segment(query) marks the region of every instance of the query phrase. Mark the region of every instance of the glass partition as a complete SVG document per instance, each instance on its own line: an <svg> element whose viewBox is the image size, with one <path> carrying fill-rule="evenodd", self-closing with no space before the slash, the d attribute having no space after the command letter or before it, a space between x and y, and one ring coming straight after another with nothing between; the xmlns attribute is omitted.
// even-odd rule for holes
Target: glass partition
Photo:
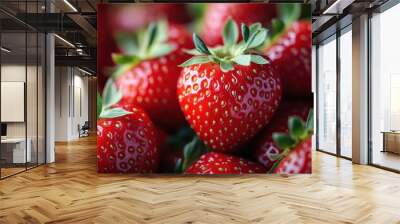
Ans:
<svg viewBox="0 0 400 224"><path fill-rule="evenodd" d="M337 76L336 67L336 36L333 36L323 43L319 45L318 52L318 103L318 149L327 152L336 154L336 135L337 131L336 118L336 97L337 93L336 88L336 80Z"/></svg>
<svg viewBox="0 0 400 224"><path fill-rule="evenodd" d="M398 27L398 21L400 21L400 6L399 4L381 13L374 15L371 19L371 69L371 79L370 116L371 124L370 128L371 146L371 162L376 165L400 171L400 102L399 98L400 94L400 66L398 54L400 51L400 45L397 43L400 38L400 32L392 27Z"/></svg>
<svg viewBox="0 0 400 224"><path fill-rule="evenodd" d="M31 26L22 22L10 15L0 12L0 19L9 21L6 23L0 22L0 45L1 49L0 66L0 90L1 95L0 100L1 141L0 148L0 178L4 178L37 166L41 164L45 163L45 91L45 60L46 56L45 47L45 35ZM32 13L37 13L42 9L43 1L19 1L18 4L13 4L4 2L0 2L0 6L7 6L15 10L19 16L23 16L25 12Z"/></svg>
<svg viewBox="0 0 400 224"><path fill-rule="evenodd" d="M352 38L351 25L342 31L340 38L340 155L349 158L353 157L352 156Z"/></svg>

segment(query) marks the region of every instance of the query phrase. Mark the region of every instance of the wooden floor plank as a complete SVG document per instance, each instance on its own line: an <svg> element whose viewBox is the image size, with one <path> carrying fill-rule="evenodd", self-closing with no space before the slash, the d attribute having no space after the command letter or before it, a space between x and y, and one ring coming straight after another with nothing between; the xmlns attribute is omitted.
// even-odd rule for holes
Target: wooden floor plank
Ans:
<svg viewBox="0 0 400 224"><path fill-rule="evenodd" d="M218 177L188 177L103 174L96 173L96 139L91 137L66 144L57 144L56 153L57 162L0 181L0 223L211 223L400 223L400 175L368 166L354 165L351 162L318 152L313 153L313 174L284 177L273 175L262 175Z"/></svg>

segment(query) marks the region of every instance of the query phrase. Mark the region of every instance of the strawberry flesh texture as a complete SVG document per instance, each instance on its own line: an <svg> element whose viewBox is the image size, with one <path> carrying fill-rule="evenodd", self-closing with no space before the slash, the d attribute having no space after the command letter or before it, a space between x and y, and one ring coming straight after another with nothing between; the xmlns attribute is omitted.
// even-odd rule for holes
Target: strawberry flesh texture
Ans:
<svg viewBox="0 0 400 224"><path fill-rule="evenodd" d="M301 120L306 120L310 109L312 108L312 102L306 101L283 101L280 106L278 110L271 121L263 131L258 135L254 153L254 157L269 170L276 161L273 157L283 152L274 142L272 138L272 134L276 132L287 133L288 131L288 120L290 116L297 116L303 119Z"/></svg>
<svg viewBox="0 0 400 224"><path fill-rule="evenodd" d="M160 57L143 61L133 68L118 78L116 82L117 86L123 93L122 103L127 104L138 104L148 113L154 123L169 130L174 130L181 126L185 121L184 117L180 109L176 93L177 89L177 81L182 68L177 66L186 60L191 56L184 53L181 49L189 49L193 48L191 36L184 27L176 25L170 25L168 33L168 43L172 44L176 46L176 50L167 55Z"/></svg>
<svg viewBox="0 0 400 224"><path fill-rule="evenodd" d="M260 22L263 27L267 27L272 19L277 16L277 12L276 8L274 4L252 3L215 3L209 5L205 14L205 18L203 30L203 38L207 45L212 46L219 45L223 44L222 31L226 21L230 18L236 21L239 26L243 23L247 25L250 25L254 23ZM242 38L240 34L240 41Z"/></svg>
<svg viewBox="0 0 400 224"><path fill-rule="evenodd" d="M109 118L99 119L97 125L97 144L98 166L98 171L101 173L152 173L157 171L160 156L157 146L157 140L154 126L149 118L142 109L132 106L124 106L125 109L134 113L115 118Z"/></svg>
<svg viewBox="0 0 400 224"><path fill-rule="evenodd" d="M279 77L275 72L270 64L261 65L255 64L248 66L235 65L235 69L228 72L222 72L218 64L212 63L205 63L207 64L194 65L184 68L181 74L178 85L178 94L181 107L187 120L192 127L203 141L215 151L224 152L233 151L252 137L270 121L280 102L281 96L281 82Z"/></svg>
<svg viewBox="0 0 400 224"><path fill-rule="evenodd" d="M241 174L262 173L266 173L266 169L261 165L241 158L227 155L221 153L211 152L201 156L200 159L193 164L187 169L185 173L190 174Z"/></svg>
<svg viewBox="0 0 400 224"><path fill-rule="evenodd" d="M311 137L308 138L296 146L295 148L291 149L291 152L280 162L279 166L275 169L274 173L285 174L310 174L312 171L312 164L311 159L312 161L311 148Z"/></svg>
<svg viewBox="0 0 400 224"><path fill-rule="evenodd" d="M312 94L311 89L311 21L299 21L292 24L284 34L271 46L265 51L271 60L276 69L281 75L284 88L284 97L295 98L309 96Z"/></svg>

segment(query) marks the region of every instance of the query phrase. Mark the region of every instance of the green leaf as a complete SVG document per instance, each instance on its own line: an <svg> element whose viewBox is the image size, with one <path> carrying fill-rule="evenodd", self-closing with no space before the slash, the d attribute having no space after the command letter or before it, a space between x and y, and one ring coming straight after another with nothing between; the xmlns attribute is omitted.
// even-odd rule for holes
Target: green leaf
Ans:
<svg viewBox="0 0 400 224"><path fill-rule="evenodd" d="M232 63L232 62L224 60L221 60L220 65L220 67L223 72L227 72L233 70L234 68L233 64Z"/></svg>
<svg viewBox="0 0 400 224"><path fill-rule="evenodd" d="M118 65L125 64L133 64L140 60L139 57L138 57L134 55L125 55L113 53L112 56L112 58L115 64L120 64Z"/></svg>
<svg viewBox="0 0 400 224"><path fill-rule="evenodd" d="M292 117L289 117L288 125L289 131L290 134L293 139L298 140L302 139L307 133L305 129L305 126L303 122L300 117L294 116L290 116Z"/></svg>
<svg viewBox="0 0 400 224"><path fill-rule="evenodd" d="M163 20L156 22L156 28L157 30L156 35L154 41L156 43L162 43L167 41L168 39L168 25L167 21Z"/></svg>
<svg viewBox="0 0 400 224"><path fill-rule="evenodd" d="M197 64L202 64L206 63L211 62L211 60L209 56L195 56L179 65L181 67L185 67Z"/></svg>
<svg viewBox="0 0 400 224"><path fill-rule="evenodd" d="M201 156L209 151L208 147L197 137L197 136L193 138L193 140L184 147L183 154L182 171L184 171L188 168L201 157Z"/></svg>
<svg viewBox="0 0 400 224"><path fill-rule="evenodd" d="M247 66L249 66L251 62L251 59L252 55L240 55L236 56L233 60L235 60L233 61L240 65Z"/></svg>
<svg viewBox="0 0 400 224"><path fill-rule="evenodd" d="M146 54L150 48L154 40L157 33L157 27L155 22L151 23L150 24L143 34L139 40L142 40L140 41L141 46L140 55L146 55Z"/></svg>
<svg viewBox="0 0 400 224"><path fill-rule="evenodd" d="M204 54L200 52L196 49L183 49L184 52L191 55L198 56L202 55Z"/></svg>
<svg viewBox="0 0 400 224"><path fill-rule="evenodd" d="M183 164L182 163L182 159L180 158L178 159L177 159L174 170L176 172L174 173L179 173L183 172L183 167L182 169Z"/></svg>
<svg viewBox="0 0 400 224"><path fill-rule="evenodd" d="M254 36L254 37L251 42L248 43L248 49L255 48L263 44L265 41L267 37L267 30L265 29L260 29Z"/></svg>
<svg viewBox="0 0 400 224"><path fill-rule="evenodd" d="M210 55L211 53L208 48L204 42L198 35L194 33L193 36L193 41L195 46L197 50L203 53L203 54Z"/></svg>
<svg viewBox="0 0 400 224"><path fill-rule="evenodd" d="M151 50L150 49L149 56L150 58L154 58L161 57L170 53L176 49L177 48L173 45L164 43L164 44L155 45Z"/></svg>
<svg viewBox="0 0 400 224"><path fill-rule="evenodd" d="M285 27L285 25L283 21L279 19L273 19L271 23L272 23L272 28L273 34L281 33Z"/></svg>
<svg viewBox="0 0 400 224"><path fill-rule="evenodd" d="M314 128L314 122L313 109L310 109L309 113L307 118L306 127L307 130L312 132Z"/></svg>
<svg viewBox="0 0 400 224"><path fill-rule="evenodd" d="M117 88L112 78L109 78L107 81L103 91L103 110L112 106L120 101L122 97L122 92L117 90Z"/></svg>
<svg viewBox="0 0 400 224"><path fill-rule="evenodd" d="M293 139L292 139L290 135L282 133L273 133L272 137L277 146L282 149L288 149L293 147L296 143L297 142Z"/></svg>
<svg viewBox="0 0 400 224"><path fill-rule="evenodd" d="M259 55L251 55L251 62L255 63L256 64L269 64L269 61L268 61L263 57Z"/></svg>
<svg viewBox="0 0 400 224"><path fill-rule="evenodd" d="M115 37L118 47L125 53L131 55L138 55L139 51L139 48L136 37L131 33L117 33Z"/></svg>
<svg viewBox="0 0 400 224"><path fill-rule="evenodd" d="M284 4L279 4L278 8L281 19L283 20L286 25L290 24L295 21L299 19L301 15L301 4L291 3L288 3Z"/></svg>
<svg viewBox="0 0 400 224"><path fill-rule="evenodd" d="M140 60L134 63L130 64L123 64L116 66L113 70L111 74L111 78L115 80L116 80L121 76L124 74L130 69L137 65L140 61Z"/></svg>
<svg viewBox="0 0 400 224"><path fill-rule="evenodd" d="M114 118L119 117L133 113L128 111L127 111L122 108L112 108L110 109L103 109L99 117L102 118Z"/></svg>
<svg viewBox="0 0 400 224"><path fill-rule="evenodd" d="M249 31L250 33L248 26L246 24L242 23L241 26L242 34L244 42L247 42L249 38Z"/></svg>
<svg viewBox="0 0 400 224"><path fill-rule="evenodd" d="M255 33L262 28L262 27L261 23L254 23L252 24L251 24L249 28L250 34L254 34Z"/></svg>
<svg viewBox="0 0 400 224"><path fill-rule="evenodd" d="M102 108L102 98L99 92L97 90L97 118L99 118Z"/></svg>
<svg viewBox="0 0 400 224"><path fill-rule="evenodd" d="M235 21L231 19L228 19L226 23L223 30L223 36L224 44L230 46L236 43L238 39L239 35L239 33L237 25Z"/></svg>

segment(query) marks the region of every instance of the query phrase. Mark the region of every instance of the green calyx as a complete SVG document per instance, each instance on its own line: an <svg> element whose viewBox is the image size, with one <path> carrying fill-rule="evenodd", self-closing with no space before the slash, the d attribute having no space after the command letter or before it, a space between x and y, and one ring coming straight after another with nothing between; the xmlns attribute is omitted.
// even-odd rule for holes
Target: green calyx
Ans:
<svg viewBox="0 0 400 224"><path fill-rule="evenodd" d="M306 123L302 119L296 116L289 117L288 123L289 133L273 133L272 137L275 143L279 148L283 149L283 152L273 157L273 159L277 160L268 172L273 172L279 164L281 160L287 156L293 148L313 134L313 128L314 124L313 119L313 112L312 108L309 112Z"/></svg>
<svg viewBox="0 0 400 224"><path fill-rule="evenodd" d="M210 148L205 145L198 136L194 136L191 142L190 142L184 146L183 153L183 159L178 161L176 165L176 172L183 172L188 168L195 162L204 154L211 151Z"/></svg>
<svg viewBox="0 0 400 224"><path fill-rule="evenodd" d="M226 23L223 30L223 37L224 45L213 48L208 48L202 39L197 34L193 34L193 41L196 49L188 50L185 52L195 56L180 65L182 67L211 62L219 64L222 71L225 72L233 70L235 64L246 66L248 66L252 63L259 64L268 64L269 62L263 57L256 53L258 48L262 46L267 38L267 29L263 28L260 23L256 23L249 26L242 24L241 29L243 40L238 43L239 35L238 27L235 21L229 18Z"/></svg>
<svg viewBox="0 0 400 224"><path fill-rule="evenodd" d="M98 117L101 118L114 118L123 116L128 114L132 113L123 109L124 108L114 107L115 103L116 104L121 100L122 96L122 92L118 90L115 84L112 79L108 79L103 91L103 95L102 99L98 93L98 97L97 101L98 111ZM99 105L101 109L99 111Z"/></svg>
<svg viewBox="0 0 400 224"><path fill-rule="evenodd" d="M300 118L296 116L293 116L289 117L288 124L289 133L273 133L273 139L279 148L284 149L290 149L294 147L300 142L308 138L313 132L313 110L310 110L306 123Z"/></svg>
<svg viewBox="0 0 400 224"><path fill-rule="evenodd" d="M123 52L122 54L118 54L114 53L111 57L117 66L113 73L113 78L117 78L127 70L128 70L137 64L142 60L152 59L154 58L161 57L168 54L176 49L176 46L168 43L168 25L166 21L159 21L150 24L146 29L139 30L138 32L130 33L118 33L115 38L117 43L119 47Z"/></svg>

